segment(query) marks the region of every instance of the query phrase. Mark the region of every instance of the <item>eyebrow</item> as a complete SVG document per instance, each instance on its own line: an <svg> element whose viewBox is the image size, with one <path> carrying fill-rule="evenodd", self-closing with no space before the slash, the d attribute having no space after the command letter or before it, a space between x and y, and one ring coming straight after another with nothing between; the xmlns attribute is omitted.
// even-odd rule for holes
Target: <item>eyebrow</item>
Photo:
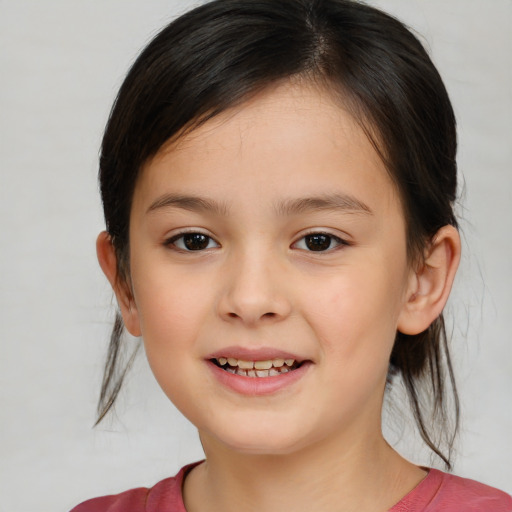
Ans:
<svg viewBox="0 0 512 512"><path fill-rule="evenodd" d="M276 211L281 215L291 215L314 211L340 211L350 213L373 215L372 210L365 203L353 196L348 194L338 194L334 193L325 195L285 200L276 206Z"/></svg>
<svg viewBox="0 0 512 512"><path fill-rule="evenodd" d="M165 208L179 208L195 212L206 212L224 216L228 214L228 209L227 205L223 203L219 203L209 199L196 196L169 194L165 194L154 201L147 210L148 213Z"/></svg>
<svg viewBox="0 0 512 512"><path fill-rule="evenodd" d="M348 194L327 194L325 195L282 200L275 205L275 210L279 216L290 216L313 211L340 211L348 213L365 214L373 215L372 211L365 203L353 196ZM197 196L189 195L165 194L154 201L147 210L147 213L166 208L179 208L195 212L204 212L224 216L229 215L229 209L227 203L219 203L213 200L206 198Z"/></svg>

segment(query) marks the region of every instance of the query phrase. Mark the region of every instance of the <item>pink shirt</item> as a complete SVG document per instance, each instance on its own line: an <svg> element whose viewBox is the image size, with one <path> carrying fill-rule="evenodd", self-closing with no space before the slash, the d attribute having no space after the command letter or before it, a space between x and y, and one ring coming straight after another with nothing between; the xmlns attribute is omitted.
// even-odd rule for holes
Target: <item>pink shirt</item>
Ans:
<svg viewBox="0 0 512 512"><path fill-rule="evenodd" d="M426 478L397 504L391 508L388 512L512 512L512 498L506 493L475 481L454 476L431 468ZM136 488L117 495L101 497L86 501L74 508L71 512L186 512L182 495L182 485L184 477L188 471L199 463L186 466L174 477L163 480L151 488Z"/></svg>

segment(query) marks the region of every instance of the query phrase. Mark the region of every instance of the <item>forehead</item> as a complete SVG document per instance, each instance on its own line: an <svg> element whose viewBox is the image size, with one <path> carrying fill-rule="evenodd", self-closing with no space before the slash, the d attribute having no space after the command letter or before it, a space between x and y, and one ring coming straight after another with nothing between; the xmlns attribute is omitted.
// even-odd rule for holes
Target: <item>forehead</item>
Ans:
<svg viewBox="0 0 512 512"><path fill-rule="evenodd" d="M211 194L231 192L250 198L258 191L261 199L287 192L301 194L324 193L335 185L366 195L396 199L394 187L385 167L363 129L346 108L329 93L313 85L285 83L265 90L241 105L228 110L178 138L165 144L160 150L143 168L135 196L151 196L163 188L178 188L184 192L201 186Z"/></svg>
<svg viewBox="0 0 512 512"><path fill-rule="evenodd" d="M311 144L317 143L319 149L318 139L323 138L324 145L332 144L337 145L350 138L352 143L367 142L367 138L357 121L344 104L340 96L336 96L333 92L312 82L297 82L289 80L268 87L240 104L224 111L198 127L164 144L158 153L162 155L169 152L185 151L191 147L196 148L200 145L213 149L216 144L219 149L236 149L251 148L251 143L258 144L265 141L268 146L260 146L258 150L273 149L277 144L285 146L288 141L292 143L301 138L309 137ZM238 137L234 138L234 133L238 131Z"/></svg>

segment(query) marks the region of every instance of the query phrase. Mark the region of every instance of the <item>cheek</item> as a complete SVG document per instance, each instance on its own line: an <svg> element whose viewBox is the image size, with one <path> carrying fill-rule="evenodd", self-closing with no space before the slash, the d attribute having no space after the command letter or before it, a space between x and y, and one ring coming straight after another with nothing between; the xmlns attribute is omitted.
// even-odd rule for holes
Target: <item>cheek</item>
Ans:
<svg viewBox="0 0 512 512"><path fill-rule="evenodd" d="M360 268L347 268L323 281L323 285L310 286L311 293L304 295L305 299L302 308L306 319L321 341L323 350L329 353L329 357L344 365L349 363L356 368L361 368L367 364L380 364L383 368L387 366L387 360L394 341L402 294L401 281L391 268L389 273L379 271L371 272L371 265L365 265ZM383 266L374 266L378 269Z"/></svg>
<svg viewBox="0 0 512 512"><path fill-rule="evenodd" d="M147 357L155 376L168 395L169 388L174 386L173 382L180 379L187 368L188 361L195 357L197 349L196 342L199 336L199 330L211 308L203 286L181 276L168 272L158 272L157 268L138 274L135 267L134 272L134 295Z"/></svg>
<svg viewBox="0 0 512 512"><path fill-rule="evenodd" d="M181 286L176 281L173 287L169 287L160 282L152 284L148 282L148 286L139 291L137 299L140 310L142 335L147 359L156 380L163 391L178 409L193 422L197 421L195 404L200 403L205 392L204 384L197 372L197 362L200 356L197 340L200 336L200 327L204 322L206 308L204 302L193 287ZM196 381L196 385L184 384Z"/></svg>
<svg viewBox="0 0 512 512"><path fill-rule="evenodd" d="M143 336L152 342L154 336L156 341L166 342L160 335L175 333L174 339L179 340L196 324L199 312L204 306L206 298L205 291L209 288L200 284L191 276L187 276L175 271L167 265L159 265L154 263L133 265L132 275L135 303L139 313Z"/></svg>

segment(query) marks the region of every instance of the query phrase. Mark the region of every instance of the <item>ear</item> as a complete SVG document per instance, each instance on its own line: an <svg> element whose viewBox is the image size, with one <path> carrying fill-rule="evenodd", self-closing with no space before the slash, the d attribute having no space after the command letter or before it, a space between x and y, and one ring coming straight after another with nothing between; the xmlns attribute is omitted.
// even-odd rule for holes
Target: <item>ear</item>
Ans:
<svg viewBox="0 0 512 512"><path fill-rule="evenodd" d="M405 302L399 316L397 328L401 333L409 335L419 334L428 328L434 320L440 316L449 296L458 266L460 260L461 246L459 233L455 227L448 225L443 227L437 232L428 248L423 261L419 268L412 271Z"/></svg>
<svg viewBox="0 0 512 512"><path fill-rule="evenodd" d="M140 336L141 332L138 312L136 307L131 288L127 280L120 276L118 269L117 259L111 237L107 232L104 231L99 234L96 244L97 257L101 268L109 281L115 293L117 300L125 326L132 336Z"/></svg>

